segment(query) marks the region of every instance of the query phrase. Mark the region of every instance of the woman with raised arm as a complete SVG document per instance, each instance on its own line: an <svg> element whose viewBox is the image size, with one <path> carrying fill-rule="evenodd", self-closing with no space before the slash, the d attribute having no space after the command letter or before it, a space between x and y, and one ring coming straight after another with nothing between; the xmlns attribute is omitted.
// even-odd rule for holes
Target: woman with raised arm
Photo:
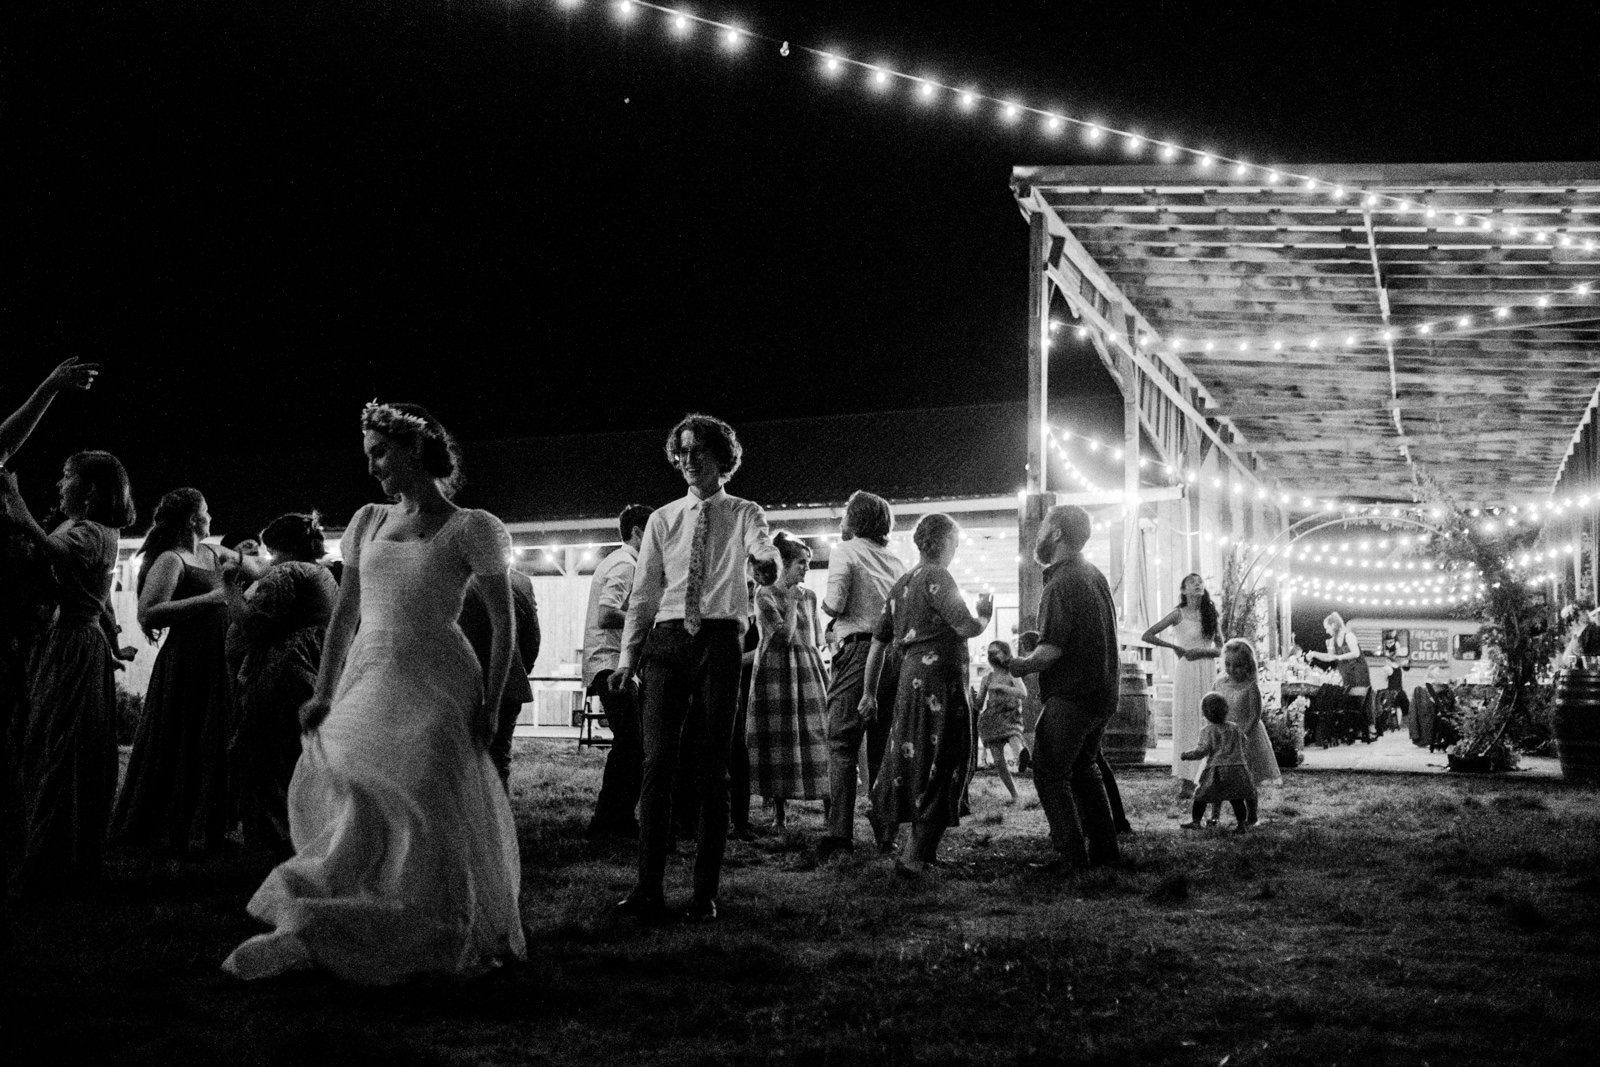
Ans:
<svg viewBox="0 0 1600 1067"><path fill-rule="evenodd" d="M1371 741L1377 720L1376 711L1376 695L1371 686L1370 669L1356 635L1347 626L1339 612L1332 612L1324 618L1324 628L1328 636L1326 652L1308 652L1305 657L1308 661L1339 672L1341 684L1347 689L1366 690L1363 695L1362 740Z"/></svg>
<svg viewBox="0 0 1600 1067"><path fill-rule="evenodd" d="M514 646L508 535L499 520L486 511L459 508L451 501L459 478L459 448L441 424L420 406L372 402L362 412L363 444L369 471L394 504L364 506L353 517L341 541L344 572L313 695L301 711L302 753L288 792L289 827L295 854L271 872L248 904L250 914L275 928L238 946L223 967L240 978L259 978L298 969L321 968L350 981L386 985L419 974L474 975L527 953L517 905L520 862L509 803L488 752ZM457 622L468 582L476 582L491 622L491 650L487 678Z"/></svg>
<svg viewBox="0 0 1600 1067"><path fill-rule="evenodd" d="M56 577L59 604L53 623L33 651L28 670L26 716L12 725L20 742L15 756L23 838L21 861L14 878L24 895L100 876L101 851L115 795L117 778L115 647L106 623L120 528L133 524L134 510L126 471L115 457L103 452L80 452L67 459L58 486L60 509L67 519L49 534L34 520L18 492L14 474L0 474L0 511L9 525L36 548Z"/></svg>
<svg viewBox="0 0 1600 1067"><path fill-rule="evenodd" d="M1180 796L1187 798L1194 793L1203 760L1184 760L1180 754L1197 746L1205 723L1200 709L1201 700L1211 689L1222 644L1217 611L1200 575L1191 573L1181 581L1179 605L1142 634L1142 641L1172 650L1177 656L1174 672L1172 774L1181 781Z"/></svg>

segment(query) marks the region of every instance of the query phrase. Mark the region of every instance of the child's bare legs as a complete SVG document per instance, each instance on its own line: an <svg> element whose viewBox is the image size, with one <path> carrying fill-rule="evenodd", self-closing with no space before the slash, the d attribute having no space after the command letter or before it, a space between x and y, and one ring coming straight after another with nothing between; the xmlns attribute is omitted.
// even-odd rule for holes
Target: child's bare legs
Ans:
<svg viewBox="0 0 1600 1067"><path fill-rule="evenodd" d="M773 826L774 830L783 831L786 827L786 819L785 800L781 798L777 798L773 800L773 808L774 812L773 821Z"/></svg>
<svg viewBox="0 0 1600 1067"><path fill-rule="evenodd" d="M1243 833L1249 824L1247 810L1247 802L1240 800L1231 800L1230 804L1236 819L1236 832Z"/></svg>
<svg viewBox="0 0 1600 1067"><path fill-rule="evenodd" d="M1253 797L1245 801L1245 806L1247 817L1247 824L1252 826L1257 824L1259 816L1259 802L1258 798Z"/></svg>
<svg viewBox="0 0 1600 1067"><path fill-rule="evenodd" d="M990 743L986 746L992 758L999 777L1010 795L1011 802L1016 803L1019 799L1019 794L1012 775L1007 764L1006 755L1007 742L1003 741Z"/></svg>
<svg viewBox="0 0 1600 1067"><path fill-rule="evenodd" d="M1221 801L1216 801L1212 803L1211 814L1209 821L1209 825L1216 825L1220 820L1222 806Z"/></svg>

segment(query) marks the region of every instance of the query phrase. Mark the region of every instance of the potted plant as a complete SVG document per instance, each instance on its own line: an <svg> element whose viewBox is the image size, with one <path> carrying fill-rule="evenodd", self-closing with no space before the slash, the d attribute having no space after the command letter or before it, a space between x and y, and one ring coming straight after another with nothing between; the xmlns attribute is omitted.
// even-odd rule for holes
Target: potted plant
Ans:
<svg viewBox="0 0 1600 1067"><path fill-rule="evenodd" d="M1298 696L1285 707L1280 707L1281 701L1275 688L1272 693L1263 693L1263 721L1280 769L1291 769L1298 766L1303 760L1304 734L1304 711L1307 704L1306 698Z"/></svg>
<svg viewBox="0 0 1600 1067"><path fill-rule="evenodd" d="M1464 709L1455 725L1460 737L1446 751L1448 765L1451 771L1470 773L1496 773L1516 769L1519 756L1505 736L1507 719L1500 714L1495 701L1472 701L1458 691L1457 707Z"/></svg>
<svg viewBox="0 0 1600 1067"><path fill-rule="evenodd" d="M1495 698L1462 713L1459 740L1447 751L1453 769L1461 762L1503 770L1514 764L1515 754L1508 739L1526 735L1542 707L1539 677L1560 647L1561 632L1553 606L1548 602L1530 562L1539 530L1526 524L1516 525L1495 514L1465 512L1433 488L1445 517L1433 545L1443 569L1471 579L1478 591L1461 612L1482 622L1480 637L1493 658Z"/></svg>

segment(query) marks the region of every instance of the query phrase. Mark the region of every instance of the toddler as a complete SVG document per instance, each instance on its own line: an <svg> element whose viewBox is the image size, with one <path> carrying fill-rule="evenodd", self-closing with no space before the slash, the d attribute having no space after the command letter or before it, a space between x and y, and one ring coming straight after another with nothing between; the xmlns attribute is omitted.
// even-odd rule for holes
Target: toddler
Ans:
<svg viewBox="0 0 1600 1067"><path fill-rule="evenodd" d="M1020 743L1023 736L1021 703L1026 694L1024 683L1011 674L1007 667L1011 657L1011 649L1007 642L997 639L988 646L987 657L992 670L979 682L978 702L981 709L977 722L979 738L992 756L998 775L1008 791L1012 803L1017 803L1019 795L1006 761L1006 749L1014 739Z"/></svg>
<svg viewBox="0 0 1600 1067"><path fill-rule="evenodd" d="M1216 690L1228 703L1228 722L1237 728L1242 736L1244 762L1251 781L1256 787L1280 784L1281 777L1268 733L1262 718L1263 708L1257 676L1258 669L1253 646L1246 639L1236 638L1225 643L1222 652L1224 675L1216 682ZM1253 797L1246 803L1248 824L1254 826L1258 821L1258 799ZM1215 825L1220 817L1220 800L1213 803L1211 825Z"/></svg>
<svg viewBox="0 0 1600 1067"><path fill-rule="evenodd" d="M1208 760L1194 796L1191 822L1182 824L1185 829L1197 829L1203 826L1202 818L1206 805L1213 802L1229 801L1237 821L1237 832L1243 833L1248 825L1248 809L1256 802L1256 790L1244 761L1244 738L1239 729L1228 722L1229 703L1220 693L1210 692L1201 700L1201 712L1208 725L1203 728L1198 746L1181 754L1180 758L1186 760Z"/></svg>

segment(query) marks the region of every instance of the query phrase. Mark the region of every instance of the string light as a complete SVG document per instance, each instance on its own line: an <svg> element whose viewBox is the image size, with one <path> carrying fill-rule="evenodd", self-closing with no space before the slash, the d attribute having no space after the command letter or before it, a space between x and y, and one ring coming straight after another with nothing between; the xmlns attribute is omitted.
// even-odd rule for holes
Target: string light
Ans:
<svg viewBox="0 0 1600 1067"><path fill-rule="evenodd" d="M739 35L768 42L785 54L796 49L820 59L826 74L834 77L846 66L862 67L872 74L873 88L887 88L894 80L927 81L937 89L956 95L963 110L973 110L980 103L991 106L1009 123L1028 113L1042 120L1039 128L1052 136L1067 124L1085 129L1085 139L1095 144L1108 137L1118 139L1130 155L1142 149L1145 140L1134 130L1071 115L1062 111L1031 107L969 89L959 90L931 79L921 79L850 59L836 52L794 44L780 38L743 30ZM1429 220L1437 217L1437 208L1377 189L1368 189L1321 181L1314 175L1265 167L1216 151L1189 147L1170 137L1160 142L1160 159L1171 164L1186 158L1204 171L1219 163L1230 167L1235 180L1259 179L1268 185L1285 179L1301 183L1307 194L1326 190L1332 200L1358 197L1369 210L1393 210L1402 215L1419 208ZM1496 217L1492 211L1477 212L1456 210L1451 214L1456 227L1492 232L1515 226L1519 234L1527 230L1539 242L1556 241L1569 248L1579 247L1569 234L1556 227L1532 227ZM685 10L643 0L627 0L616 7L620 19L631 19L633 7L661 13L679 38L687 37L697 23L726 33L739 28ZM1596 242L1590 237L1580 247L1590 255L1596 251ZM574 0L555 0L566 11L576 7ZM885 80L880 83L876 72L882 69ZM1051 119L1061 124L1051 129ZM1092 141L1087 133L1096 131Z"/></svg>

